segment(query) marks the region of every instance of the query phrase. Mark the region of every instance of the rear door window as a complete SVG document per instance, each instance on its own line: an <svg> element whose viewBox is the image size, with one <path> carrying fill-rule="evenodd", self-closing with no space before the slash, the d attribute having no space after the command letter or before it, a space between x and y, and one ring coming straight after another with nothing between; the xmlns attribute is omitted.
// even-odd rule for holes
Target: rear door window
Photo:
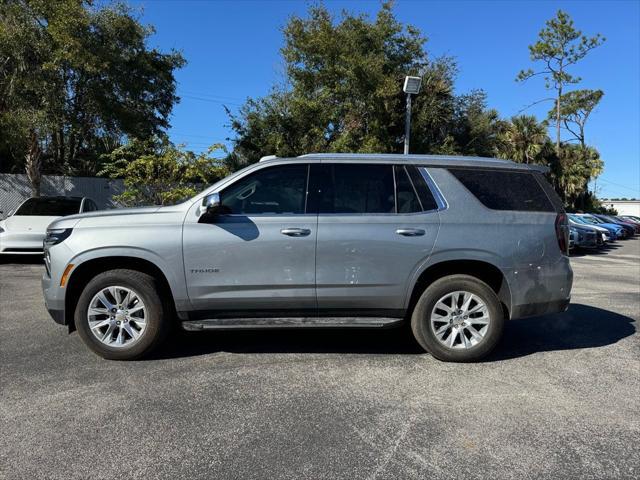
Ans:
<svg viewBox="0 0 640 480"><path fill-rule="evenodd" d="M448 170L484 205L490 209L499 210L526 211L555 212L556 210L533 173L483 169L448 168Z"/></svg>
<svg viewBox="0 0 640 480"><path fill-rule="evenodd" d="M393 165L355 164L313 164L311 172L310 193L309 204L307 212L311 213L332 214L362 214L395 213L395 196L393 170Z"/></svg>
<svg viewBox="0 0 640 480"><path fill-rule="evenodd" d="M397 203L397 213L413 213L422 211L422 206L417 193L406 169L404 166L395 166L396 195Z"/></svg>

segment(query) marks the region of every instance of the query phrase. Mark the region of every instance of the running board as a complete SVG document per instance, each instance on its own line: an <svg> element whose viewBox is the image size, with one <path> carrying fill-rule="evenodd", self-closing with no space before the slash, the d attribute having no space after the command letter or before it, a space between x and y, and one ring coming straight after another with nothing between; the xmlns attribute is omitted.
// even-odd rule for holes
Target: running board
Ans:
<svg viewBox="0 0 640 480"><path fill-rule="evenodd" d="M286 317L282 318L233 318L194 320L180 322L183 329L187 331L220 330L257 329L317 328L383 328L398 325L403 322L403 319L382 317Z"/></svg>

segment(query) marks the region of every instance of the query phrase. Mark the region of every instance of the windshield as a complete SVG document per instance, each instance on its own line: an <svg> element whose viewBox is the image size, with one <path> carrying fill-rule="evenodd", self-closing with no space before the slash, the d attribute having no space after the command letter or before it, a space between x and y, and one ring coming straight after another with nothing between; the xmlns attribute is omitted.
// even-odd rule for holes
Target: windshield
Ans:
<svg viewBox="0 0 640 480"><path fill-rule="evenodd" d="M587 223L592 224L597 224L601 223L597 218L590 216L582 216L581 219Z"/></svg>
<svg viewBox="0 0 640 480"><path fill-rule="evenodd" d="M570 219L577 222L584 224L588 223L584 218L574 215L569 215Z"/></svg>
<svg viewBox="0 0 640 480"><path fill-rule="evenodd" d="M20 216L65 216L79 213L81 202L81 198L53 198L42 197L38 198L31 198L24 202L13 215Z"/></svg>

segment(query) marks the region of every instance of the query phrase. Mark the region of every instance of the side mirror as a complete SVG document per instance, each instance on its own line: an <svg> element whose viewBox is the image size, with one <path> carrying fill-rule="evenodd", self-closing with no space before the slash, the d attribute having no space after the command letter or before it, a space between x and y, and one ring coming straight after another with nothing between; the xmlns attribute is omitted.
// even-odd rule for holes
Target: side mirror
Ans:
<svg viewBox="0 0 640 480"><path fill-rule="evenodd" d="M203 198L201 212L211 215L215 215L220 213L222 206L220 196L218 192L213 192L215 193L210 194Z"/></svg>

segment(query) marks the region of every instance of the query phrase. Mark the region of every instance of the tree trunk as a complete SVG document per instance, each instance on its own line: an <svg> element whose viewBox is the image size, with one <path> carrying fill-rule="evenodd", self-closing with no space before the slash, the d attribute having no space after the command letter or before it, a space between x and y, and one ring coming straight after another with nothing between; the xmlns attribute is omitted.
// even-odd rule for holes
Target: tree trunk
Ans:
<svg viewBox="0 0 640 480"><path fill-rule="evenodd" d="M561 103L562 89L562 85L558 85L558 95L556 105L556 153L559 158L560 156L560 152L561 144L560 146L561 126Z"/></svg>
<svg viewBox="0 0 640 480"><path fill-rule="evenodd" d="M32 194L33 197L40 197L41 177L41 152L36 133L33 129L30 134L28 148L25 160L26 174L31 184Z"/></svg>

